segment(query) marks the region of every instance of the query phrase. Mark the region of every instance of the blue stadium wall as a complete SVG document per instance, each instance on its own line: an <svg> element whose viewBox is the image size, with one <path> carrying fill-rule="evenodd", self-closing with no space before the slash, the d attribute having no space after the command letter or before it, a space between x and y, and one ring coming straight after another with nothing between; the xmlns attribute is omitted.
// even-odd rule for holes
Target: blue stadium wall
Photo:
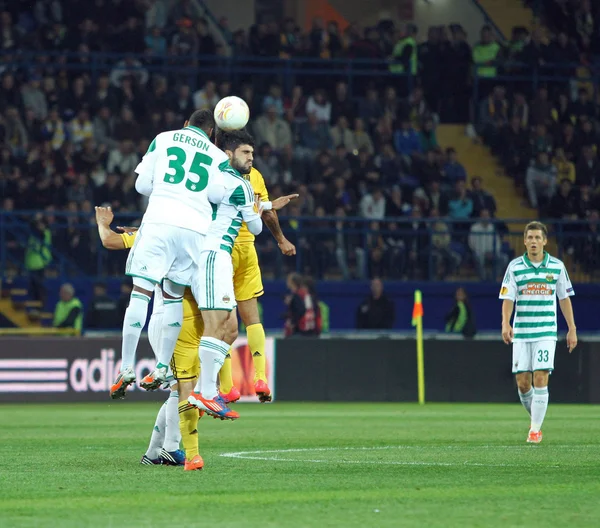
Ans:
<svg viewBox="0 0 600 528"><path fill-rule="evenodd" d="M498 299L499 284L490 283L394 282L385 282L385 293L394 301L396 309L394 329L399 330L407 330L411 328L411 316L415 289L420 289L423 293L425 315L424 326L426 330L444 330L444 316L452 308L454 292L458 286L463 285L469 294L477 328L481 331L499 331L501 303ZM330 321L332 330L342 330L355 328L356 309L369 293L369 283L354 281L323 281L318 284L319 298L330 306ZM600 284L575 284L576 295L573 300L578 332L595 332L599 331L598 299L600 299ZM269 329L282 328L285 309L283 298L288 293L284 281L265 281L265 295L260 299L264 312L264 326ZM93 284L89 279L74 279L69 280L75 287L79 298L86 304L91 299ZM47 284L50 306L54 306L58 298L58 291L62 281L58 279L48 279ZM113 279L108 281L109 295L119 296L120 279ZM559 329L565 329L564 321L559 315Z"/></svg>

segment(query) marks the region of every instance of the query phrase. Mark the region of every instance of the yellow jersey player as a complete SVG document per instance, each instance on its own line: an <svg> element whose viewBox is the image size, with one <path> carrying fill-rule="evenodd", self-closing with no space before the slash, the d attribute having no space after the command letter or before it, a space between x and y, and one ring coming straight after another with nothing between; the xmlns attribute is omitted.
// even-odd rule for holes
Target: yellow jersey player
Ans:
<svg viewBox="0 0 600 528"><path fill-rule="evenodd" d="M264 294L261 272L254 242L256 238L243 223L233 248L232 257L234 273L234 291L239 315L246 328L249 348L251 352L255 370L254 383L255 392L261 402L271 402L271 391L267 383L265 349L265 332L259 315L258 304L258 298ZM262 212L262 220L271 232L283 254L287 256L292 256L296 254L296 247L286 239L282 232L276 211L271 209ZM226 401L231 402L240 398L239 391L228 383L231 379L231 364L230 349L221 373L225 369L225 375L220 378L220 389ZM247 176L254 191L262 203L270 200L263 176L253 167ZM247 363L241 361L243 369Z"/></svg>
<svg viewBox="0 0 600 528"><path fill-rule="evenodd" d="M203 461L199 454L197 426L198 418L198 410L186 402L194 387L200 371L198 349L204 328L202 317L190 288L186 288L183 298L183 322L170 365L174 378L177 382L177 391L170 395L178 399L179 427L185 452L185 470L203 469ZM117 234L109 228L114 216L110 208L96 207L96 218L100 237L105 248L115 250L131 248L135 240L137 228L119 228L123 233ZM156 318L161 314L162 300L161 295L155 295L154 306L148 332L153 351L160 340L160 322L156 325ZM165 463L163 461L150 458L147 453L142 461L146 464ZM167 425L177 419L170 412L172 405L167 408ZM180 456L178 466L183 463ZM229 382L221 380L221 384ZM161 452L163 458L168 458Z"/></svg>

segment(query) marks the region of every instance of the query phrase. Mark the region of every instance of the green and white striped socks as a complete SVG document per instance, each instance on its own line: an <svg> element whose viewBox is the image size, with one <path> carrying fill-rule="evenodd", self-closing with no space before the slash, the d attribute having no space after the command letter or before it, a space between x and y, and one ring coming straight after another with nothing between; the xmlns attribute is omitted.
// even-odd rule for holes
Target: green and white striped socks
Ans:
<svg viewBox="0 0 600 528"><path fill-rule="evenodd" d="M217 388L217 380L220 371L230 347L230 345L225 342L213 337L201 337L199 354L201 366L201 374L195 392L200 392L205 399L212 399L216 397L218 393Z"/></svg>

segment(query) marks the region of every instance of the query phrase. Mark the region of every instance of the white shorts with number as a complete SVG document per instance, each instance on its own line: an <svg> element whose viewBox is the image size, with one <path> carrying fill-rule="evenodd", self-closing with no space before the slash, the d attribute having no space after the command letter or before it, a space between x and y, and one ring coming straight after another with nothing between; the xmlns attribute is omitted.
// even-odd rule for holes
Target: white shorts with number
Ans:
<svg viewBox="0 0 600 528"><path fill-rule="evenodd" d="M554 360L556 345L556 341L550 340L545 341L527 342L520 342L518 341L513 343L513 354L512 373L531 372L538 370L547 370L552 371L554 368Z"/></svg>
<svg viewBox="0 0 600 528"><path fill-rule="evenodd" d="M229 311L233 310L236 306L233 283L233 268L231 255L224 251L218 251L208 250L201 253L198 265L198 271L195 275L192 282L192 292L201 310L222 310Z"/></svg>
<svg viewBox="0 0 600 528"><path fill-rule="evenodd" d="M195 267L194 263L199 257L203 249L204 235L194 231L173 226L157 224L142 224L129 255L126 268L127 275L148 280L156 284L167 278L172 282L181 286L190 286Z"/></svg>

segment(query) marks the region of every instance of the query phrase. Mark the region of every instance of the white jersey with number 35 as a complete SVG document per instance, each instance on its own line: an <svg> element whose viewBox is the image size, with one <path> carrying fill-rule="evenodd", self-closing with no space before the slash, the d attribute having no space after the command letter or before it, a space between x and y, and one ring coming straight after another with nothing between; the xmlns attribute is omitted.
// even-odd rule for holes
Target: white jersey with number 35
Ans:
<svg viewBox="0 0 600 528"><path fill-rule="evenodd" d="M183 228L206 234L211 223L213 209L210 202L219 203L222 198L218 193L222 190L222 176L219 165L228 159L225 153L216 147L202 130L188 125L185 129L163 132L155 138L135 171L138 175L136 182L136 191L150 197L148 207L143 218L143 223L164 224Z"/></svg>

